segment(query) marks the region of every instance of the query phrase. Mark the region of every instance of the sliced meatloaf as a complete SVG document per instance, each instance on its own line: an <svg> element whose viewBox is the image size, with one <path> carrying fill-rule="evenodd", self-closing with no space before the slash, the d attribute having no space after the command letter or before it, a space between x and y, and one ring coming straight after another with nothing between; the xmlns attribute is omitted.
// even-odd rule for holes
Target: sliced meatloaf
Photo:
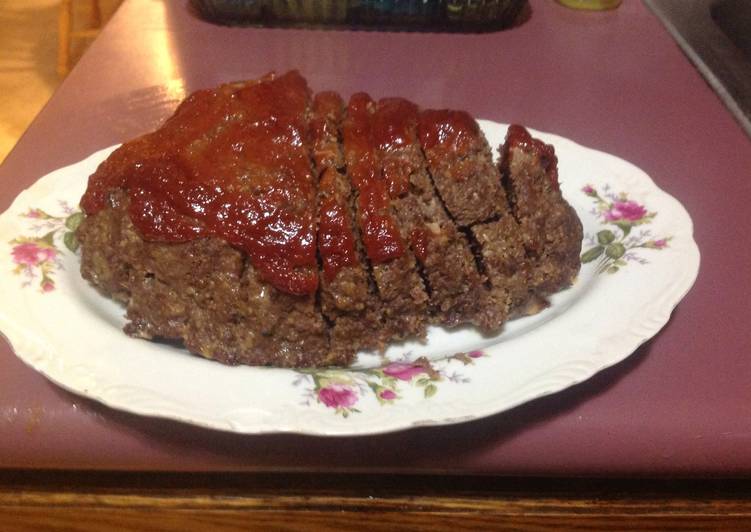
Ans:
<svg viewBox="0 0 751 532"><path fill-rule="evenodd" d="M439 110L425 110L420 113L419 124L419 137L435 187L448 211L459 227L464 227L498 218L506 209L506 199L493 160L491 150L476 121L465 111Z"/></svg>
<svg viewBox="0 0 751 532"><path fill-rule="evenodd" d="M383 313L383 326L392 338L399 339L424 336L428 319L427 310L428 295L419 273L414 255L406 244L409 234L400 224L396 212L396 204L392 202L388 183L383 175L382 162L378 155L373 136L373 115L376 105L366 93L358 93L351 97L342 129L343 144L348 176L353 189L359 233L382 305Z"/></svg>
<svg viewBox="0 0 751 532"><path fill-rule="evenodd" d="M448 212L462 229L473 246L480 269L487 279L489 304L482 304L483 308L493 309L494 323L502 323L520 308L527 307L532 295L528 288L530 271L529 260L521 241L518 223L511 213L498 166L494 164L490 147L475 120L465 112L445 110L425 110L420 115L420 138L433 182Z"/></svg>
<svg viewBox="0 0 751 532"><path fill-rule="evenodd" d="M519 226L519 234L528 257L530 271L528 280L529 290L541 299L571 284L578 273L580 266L579 254L582 235L582 225L575 211L562 197L558 182L557 159L553 146L533 138L526 129L518 125L511 125L504 144L500 149L501 155L500 166L512 213Z"/></svg>
<svg viewBox="0 0 751 532"><path fill-rule="evenodd" d="M400 225L418 262L429 294L433 322L449 327L471 323L486 331L498 330L506 317L496 306L488 304L489 292L479 271L467 239L457 228L446 212L433 186L427 171L427 165L418 137L419 108L413 103L399 97L379 100L374 116L373 132L378 155Z"/></svg>
<svg viewBox="0 0 751 532"><path fill-rule="evenodd" d="M383 333L381 304L365 265L366 261L354 221L352 189L346 177L341 172L344 166L344 159L339 138L344 112L344 105L340 95L330 92L315 95L311 117L311 146L315 169L318 179L318 248L321 261L320 284L319 292L322 312L331 325L330 334L331 350L335 352L348 353L382 348L389 339Z"/></svg>
<svg viewBox="0 0 751 532"><path fill-rule="evenodd" d="M517 309L526 307L531 296L529 289L529 260L520 238L518 222L507 212L498 220L473 225L470 230L470 236L476 244L482 267L487 277L490 290L491 307L503 315L505 321L510 315L515 314Z"/></svg>
<svg viewBox="0 0 751 532"><path fill-rule="evenodd" d="M346 106L338 93L326 92L313 96L304 79L295 71L193 93L158 130L123 144L92 175L81 203L86 216L77 233L81 244L81 274L103 293L125 304L129 336L182 343L193 353L225 363L298 367L349 365L359 350L382 350L392 341L424 338L428 325L473 325L488 333L499 332L507 318L540 310L550 294L572 283L580 266L581 224L558 190L555 152L516 125L510 128L499 165L493 163L488 143L474 120L463 111L423 111L406 99L388 98L375 102L365 92L353 95Z"/></svg>

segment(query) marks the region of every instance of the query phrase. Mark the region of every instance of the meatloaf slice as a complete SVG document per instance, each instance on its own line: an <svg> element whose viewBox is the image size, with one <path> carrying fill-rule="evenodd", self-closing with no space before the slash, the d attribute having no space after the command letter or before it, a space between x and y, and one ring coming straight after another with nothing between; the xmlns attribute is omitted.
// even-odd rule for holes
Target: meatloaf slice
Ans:
<svg viewBox="0 0 751 532"><path fill-rule="evenodd" d="M482 318L501 325L517 308L526 307L531 297L527 287L530 272L529 263L519 235L519 223L512 217L498 167L493 163L490 148L476 121L465 112L446 110L427 110L420 114L420 140L427 159L431 177L446 208L470 241L480 268L486 277L490 292L487 299L478 309Z"/></svg>
<svg viewBox="0 0 751 532"><path fill-rule="evenodd" d="M420 113L419 124L419 137L433 182L447 210L458 226L462 228L496 219L504 212L506 200L497 169L494 164L490 148L476 121L467 112L447 110L425 110Z"/></svg>
<svg viewBox="0 0 751 532"><path fill-rule="evenodd" d="M341 134L341 125L345 112L344 102L338 93L331 91L318 92L314 97L310 113L309 142L316 173L319 178L326 168L341 169L345 166L341 143L338 141Z"/></svg>
<svg viewBox="0 0 751 532"><path fill-rule="evenodd" d="M332 91L315 95L312 109L310 135L311 147L316 173L319 177L318 188L318 246L321 263L321 271L319 292L322 312L331 325L330 340L332 351L353 354L361 350L373 350L382 348L388 339L382 334L381 319L381 305L366 268L364 254L358 240L354 222L351 187L346 177L338 170L345 165L338 137L344 114L344 105L340 96Z"/></svg>
<svg viewBox="0 0 751 532"><path fill-rule="evenodd" d="M530 292L542 298L572 284L579 270L582 235L582 225L574 210L563 198L558 184L557 158L553 147L533 138L526 129L518 125L511 125L508 131L504 145L500 148L501 156L500 166L512 213L519 225L519 234L527 255L530 267L528 286Z"/></svg>
<svg viewBox="0 0 751 532"><path fill-rule="evenodd" d="M351 97L342 127L343 145L348 177L354 192L356 217L359 234L382 305L384 330L392 339L424 338L428 316L427 309L428 297L414 255L405 243L409 235L401 231L374 141L372 129L375 104L367 94L359 93Z"/></svg>
<svg viewBox="0 0 751 532"><path fill-rule="evenodd" d="M519 233L518 222L507 212L498 220L472 226L470 233L477 245L482 266L487 276L490 287L490 298L491 302L488 306L497 314L501 314L505 321L515 309L526 305L530 297L528 288L529 264Z"/></svg>
<svg viewBox="0 0 751 532"><path fill-rule="evenodd" d="M409 236L410 246L420 266L429 294L433 322L449 327L472 323L485 331L498 330L505 319L488 300L489 294L466 239L458 230L444 209L427 173L426 164L418 139L419 110L415 104L399 97L379 100L373 119L373 133L382 168L402 231Z"/></svg>

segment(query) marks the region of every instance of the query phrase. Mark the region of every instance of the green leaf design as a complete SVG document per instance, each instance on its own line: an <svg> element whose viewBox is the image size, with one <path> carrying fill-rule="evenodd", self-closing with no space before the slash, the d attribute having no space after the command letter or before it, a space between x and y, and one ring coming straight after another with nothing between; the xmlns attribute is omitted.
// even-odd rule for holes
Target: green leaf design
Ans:
<svg viewBox="0 0 751 532"><path fill-rule="evenodd" d="M429 398L433 396L437 391L437 386L431 383L426 386L424 390L424 396L425 398Z"/></svg>
<svg viewBox="0 0 751 532"><path fill-rule="evenodd" d="M79 247L79 243L76 236L74 232L70 231L65 233L63 237L63 241L65 245L71 252L75 253Z"/></svg>
<svg viewBox="0 0 751 532"><path fill-rule="evenodd" d="M617 242L610 245L606 248L605 252L608 257L612 259L619 259L625 254L626 250L624 245L619 242Z"/></svg>
<svg viewBox="0 0 751 532"><path fill-rule="evenodd" d="M75 212L68 217L65 221L65 226L71 231L75 231L83 220L85 215L81 212Z"/></svg>
<svg viewBox="0 0 751 532"><path fill-rule="evenodd" d="M631 222L617 221L613 223L623 232L623 238L624 238L630 234L633 225Z"/></svg>
<svg viewBox="0 0 751 532"><path fill-rule="evenodd" d="M604 248L603 246L596 246L587 251L581 255L581 263L588 263L593 261L602 255Z"/></svg>
<svg viewBox="0 0 751 532"><path fill-rule="evenodd" d="M620 234L612 229L603 229L595 234L597 244L581 255L582 263L592 262L599 258L596 269L597 274L607 273L614 274L629 264L625 254L630 253L632 258L638 259L642 263L647 263L640 258L636 250L640 248L660 250L664 248L672 237L668 236L657 239L646 240L648 233L630 236L634 227L652 223L657 214L656 212L648 212L636 220L620 219L611 221L608 212L613 209L615 203L608 203L602 199L592 185L587 185L582 190L586 195L594 200L595 206L595 211L602 226L615 226L620 230ZM616 200L624 202L629 201L627 192L620 192ZM608 193L607 198L613 197ZM588 234L588 238L592 237Z"/></svg>
<svg viewBox="0 0 751 532"><path fill-rule="evenodd" d="M615 240L615 236L612 231L606 229L601 231L597 233L597 239L599 243L604 246L610 244Z"/></svg>
<svg viewBox="0 0 751 532"><path fill-rule="evenodd" d="M52 230L40 238L38 240L44 243L51 247L55 247L54 242L54 236L57 230Z"/></svg>

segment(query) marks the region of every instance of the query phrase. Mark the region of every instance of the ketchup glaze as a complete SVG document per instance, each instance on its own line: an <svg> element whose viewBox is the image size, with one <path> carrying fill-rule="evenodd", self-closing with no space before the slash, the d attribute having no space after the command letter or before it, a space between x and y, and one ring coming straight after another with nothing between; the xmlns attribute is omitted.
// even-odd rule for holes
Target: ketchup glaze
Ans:
<svg viewBox="0 0 751 532"><path fill-rule="evenodd" d="M310 93L304 78L294 71L281 76L269 75L256 82L222 86L216 89L200 91L187 98L159 130L124 144L91 175L81 206L88 216L106 207L110 191L116 187L126 190L129 197L129 214L136 228L146 240L161 242L183 242L202 237L218 237L245 252L262 279L284 292L300 295L315 293L318 284L315 225L315 184L305 140L307 133L306 113L310 103Z"/></svg>
<svg viewBox="0 0 751 532"><path fill-rule="evenodd" d="M372 113L375 104L366 93L357 93L351 97L348 108L348 116L343 125L344 148L350 180L358 192L357 203L357 216L362 240L367 256L373 264L384 263L402 256L406 250L396 222L390 212L390 198L387 183L383 177L376 154L376 148L372 128Z"/></svg>

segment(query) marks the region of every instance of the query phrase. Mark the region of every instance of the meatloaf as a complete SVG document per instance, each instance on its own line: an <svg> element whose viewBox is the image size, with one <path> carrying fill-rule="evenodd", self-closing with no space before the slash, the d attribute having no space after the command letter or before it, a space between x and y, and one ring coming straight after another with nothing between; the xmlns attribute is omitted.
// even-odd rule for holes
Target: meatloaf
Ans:
<svg viewBox="0 0 751 532"><path fill-rule="evenodd" d="M181 343L191 352L223 363L292 367L347 366L360 350L381 350L396 340L425 338L427 326L473 326L490 335L500 331L507 319L540 311L551 294L570 285L578 273L582 228L576 214L559 193L555 149L534 138L521 126L511 126L497 164L477 122L464 111L422 109L401 97L374 100L364 92L353 95L347 103L335 92L312 93L303 77L294 71L196 92L187 98L158 130L123 144L91 174L81 205L86 216L77 233L81 244L81 273L94 287L126 306L126 333L135 337Z"/></svg>

